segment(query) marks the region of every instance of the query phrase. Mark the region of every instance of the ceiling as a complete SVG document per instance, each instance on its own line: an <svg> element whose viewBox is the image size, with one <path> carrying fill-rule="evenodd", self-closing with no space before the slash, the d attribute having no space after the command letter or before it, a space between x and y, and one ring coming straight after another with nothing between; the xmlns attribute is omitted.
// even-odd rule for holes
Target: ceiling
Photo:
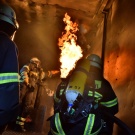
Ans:
<svg viewBox="0 0 135 135"><path fill-rule="evenodd" d="M100 27L102 27L102 23L104 19L104 16L103 11L107 10L109 6L112 2L114 0L4 0L2 1L6 2L14 8L17 14L17 19L20 25L20 27L16 35L16 42L19 47L20 53L20 62L23 63L32 56L37 55L42 61L42 59L49 63L48 65L50 65L51 60L53 64L52 67L53 67L55 63L52 59L51 55L55 58L59 57L57 51L58 53L58 49L56 47L57 42L56 40L60 37L63 30L64 25L63 24L63 19L64 15L66 12L70 15L72 19L70 20L75 21L79 24L79 30L80 36L78 33L78 43L82 48L84 50L91 46L91 42L93 41L93 38ZM24 57L23 53L28 54ZM29 53L29 51L32 47L31 53ZM38 45L38 50L37 47L37 43ZM42 51L42 56L41 54Z"/></svg>
<svg viewBox="0 0 135 135"><path fill-rule="evenodd" d="M102 12L105 8L105 6L110 4L113 0L63 0L65 1L61 0L2 0L7 2L16 8L21 8L26 10L26 12L34 12L31 10L35 10L36 13L44 14L44 11L42 9L43 7L48 6L56 6L61 8L84 13L84 16L88 17L89 21L90 22L91 22L93 28L92 32L94 29L96 30L99 23L103 20L103 16Z"/></svg>

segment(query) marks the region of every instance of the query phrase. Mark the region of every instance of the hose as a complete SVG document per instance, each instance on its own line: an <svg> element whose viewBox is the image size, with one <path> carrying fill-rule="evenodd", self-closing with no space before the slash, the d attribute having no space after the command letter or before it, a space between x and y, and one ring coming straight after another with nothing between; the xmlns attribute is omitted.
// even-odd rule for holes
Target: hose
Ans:
<svg viewBox="0 0 135 135"><path fill-rule="evenodd" d="M113 120L113 122L119 126L121 128L128 134L126 135L135 135L135 133L133 133L133 131L123 122L118 118L115 116L107 112L102 112L104 115L108 117L112 120Z"/></svg>

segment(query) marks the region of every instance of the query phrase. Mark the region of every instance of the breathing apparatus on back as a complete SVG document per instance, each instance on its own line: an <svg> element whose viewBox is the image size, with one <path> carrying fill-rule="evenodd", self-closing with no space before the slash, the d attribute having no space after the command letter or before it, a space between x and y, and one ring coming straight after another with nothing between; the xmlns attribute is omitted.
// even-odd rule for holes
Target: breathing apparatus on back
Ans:
<svg viewBox="0 0 135 135"><path fill-rule="evenodd" d="M68 103L67 113L68 111L69 113L72 109L72 108L76 102L80 102L81 99L83 99L83 95L84 93L85 87L87 80L88 76L90 75L89 70L90 72L90 66L95 66L93 67L97 68L101 69L102 68L102 64L101 60L99 56L94 54L92 54L85 59L81 59L77 65L74 71L70 77L69 82L65 91L65 96Z"/></svg>
<svg viewBox="0 0 135 135"><path fill-rule="evenodd" d="M78 64L75 69L74 71L70 77L69 82L66 89L65 94L66 99L68 103L67 113L68 112L70 112L72 107L73 107L74 103L77 102L78 99L80 99L80 97L83 97L83 93L85 88L85 84L87 79L87 76L89 72L90 67L90 63L89 60L85 59L82 59Z"/></svg>

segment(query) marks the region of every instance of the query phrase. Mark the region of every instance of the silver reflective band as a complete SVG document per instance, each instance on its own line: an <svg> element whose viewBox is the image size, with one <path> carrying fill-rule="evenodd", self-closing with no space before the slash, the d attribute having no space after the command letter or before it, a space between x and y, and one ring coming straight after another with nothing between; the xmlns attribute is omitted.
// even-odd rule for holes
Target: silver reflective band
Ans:
<svg viewBox="0 0 135 135"><path fill-rule="evenodd" d="M19 82L19 74L17 73L0 73L0 84L8 83L13 82Z"/></svg>

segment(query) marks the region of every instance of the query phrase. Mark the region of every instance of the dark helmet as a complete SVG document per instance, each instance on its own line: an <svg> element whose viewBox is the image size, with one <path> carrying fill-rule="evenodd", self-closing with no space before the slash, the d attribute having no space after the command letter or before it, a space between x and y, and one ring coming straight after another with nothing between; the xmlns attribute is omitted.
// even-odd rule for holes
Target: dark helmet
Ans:
<svg viewBox="0 0 135 135"><path fill-rule="evenodd" d="M101 58L97 55L96 54L92 54L90 55L86 58L90 61L90 65L94 66L101 69L102 67L102 62Z"/></svg>
<svg viewBox="0 0 135 135"><path fill-rule="evenodd" d="M12 27L13 25L16 30L19 28L19 25L16 19L16 14L14 10L9 6L5 4L0 4L0 20L4 21L12 25Z"/></svg>

